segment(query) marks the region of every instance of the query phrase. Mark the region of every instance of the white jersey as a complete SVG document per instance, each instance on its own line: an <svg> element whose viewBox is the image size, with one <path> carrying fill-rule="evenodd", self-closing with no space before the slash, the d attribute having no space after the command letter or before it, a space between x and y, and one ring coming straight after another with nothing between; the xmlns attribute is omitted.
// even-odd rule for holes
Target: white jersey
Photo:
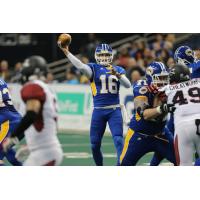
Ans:
<svg viewBox="0 0 200 200"><path fill-rule="evenodd" d="M27 144L28 147L30 151L47 148L60 147L60 144L58 139L56 135L57 133L57 108L55 95L51 92L47 85L41 81L37 80L28 83L23 87L21 91L22 99L25 101L29 99L37 99L41 101L42 103L42 108L40 113L35 123L25 131L25 136Z"/></svg>
<svg viewBox="0 0 200 200"><path fill-rule="evenodd" d="M168 103L171 104L175 104L176 109L174 113L174 120L175 124L179 124L182 121L189 119L193 119L200 118L200 79L193 79L188 81L173 85L169 85L164 88L166 94L168 98Z"/></svg>

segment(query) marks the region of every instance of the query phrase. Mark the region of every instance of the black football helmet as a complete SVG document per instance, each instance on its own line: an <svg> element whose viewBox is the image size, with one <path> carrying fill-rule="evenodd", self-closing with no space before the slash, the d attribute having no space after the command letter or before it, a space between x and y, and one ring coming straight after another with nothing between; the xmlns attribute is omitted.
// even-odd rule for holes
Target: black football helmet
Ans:
<svg viewBox="0 0 200 200"><path fill-rule="evenodd" d="M36 79L41 79L42 77L46 77L47 73L48 73L47 64L46 60L42 57L37 55L34 55L24 60L23 67L21 71L21 82L24 83L25 83L31 80L36 77L38 78Z"/></svg>
<svg viewBox="0 0 200 200"><path fill-rule="evenodd" d="M176 64L170 71L169 76L170 84L183 82L186 81L190 80L190 71L188 67L186 65Z"/></svg>

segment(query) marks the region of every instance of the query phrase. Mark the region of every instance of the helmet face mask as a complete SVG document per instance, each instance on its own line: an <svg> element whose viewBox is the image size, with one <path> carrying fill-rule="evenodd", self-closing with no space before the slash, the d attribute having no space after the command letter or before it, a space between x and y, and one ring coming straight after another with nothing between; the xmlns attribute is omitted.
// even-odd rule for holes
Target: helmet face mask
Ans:
<svg viewBox="0 0 200 200"><path fill-rule="evenodd" d="M169 73L168 73L166 68L164 64L160 62L154 62L150 64L146 71L146 77L148 85L154 84L152 85L154 85L159 89L169 84Z"/></svg>
<svg viewBox="0 0 200 200"><path fill-rule="evenodd" d="M191 63L189 62L185 59L178 58L177 63L178 64L185 65L189 66L188 65Z"/></svg>
<svg viewBox="0 0 200 200"><path fill-rule="evenodd" d="M113 54L112 49L109 45L105 44L101 44L99 45L98 45L95 51L95 58L97 63L104 66L107 66L111 64L113 59Z"/></svg>
<svg viewBox="0 0 200 200"><path fill-rule="evenodd" d="M156 74L152 76L152 84L156 86L157 88L161 88L169 84L169 74L168 73L165 73L161 74Z"/></svg>

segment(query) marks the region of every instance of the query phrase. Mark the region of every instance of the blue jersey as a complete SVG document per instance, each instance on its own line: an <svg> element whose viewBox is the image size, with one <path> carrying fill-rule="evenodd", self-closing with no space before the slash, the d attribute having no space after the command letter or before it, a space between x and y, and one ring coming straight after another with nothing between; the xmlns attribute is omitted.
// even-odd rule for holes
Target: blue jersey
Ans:
<svg viewBox="0 0 200 200"><path fill-rule="evenodd" d="M0 110L6 110L13 107L13 105L10 94L8 88L7 84L5 83L6 82L0 79Z"/></svg>
<svg viewBox="0 0 200 200"><path fill-rule="evenodd" d="M164 129L166 122L167 121L163 119L165 118L164 116L160 116L155 119L149 120L145 120L142 115L138 112L138 109L134 109L134 113L130 123L130 128L137 132L149 135L153 135L162 133ZM137 98L138 101L147 101L148 103L149 104L145 106L148 108L153 108L154 94L150 93L147 88L147 84L145 80L141 80L136 83L133 86L134 102Z"/></svg>
<svg viewBox="0 0 200 200"><path fill-rule="evenodd" d="M111 71L109 67L106 67L99 64L93 63L89 63L88 66L92 69L93 75L93 76L91 79L91 87L93 96L94 106L95 107L101 107L119 104L119 93L120 83L116 76L112 75L110 72ZM117 72L121 74L125 74L125 70L121 67L117 66L113 66L113 67Z"/></svg>
<svg viewBox="0 0 200 200"><path fill-rule="evenodd" d="M190 64L189 66L191 74L191 78L200 78L200 60L196 61L195 62Z"/></svg>
<svg viewBox="0 0 200 200"><path fill-rule="evenodd" d="M4 81L0 79L0 123L1 127L0 140L0 144L3 140L3 139L11 133L13 132L19 122L20 122L21 118L20 114L16 111L13 105L10 95L7 85Z"/></svg>

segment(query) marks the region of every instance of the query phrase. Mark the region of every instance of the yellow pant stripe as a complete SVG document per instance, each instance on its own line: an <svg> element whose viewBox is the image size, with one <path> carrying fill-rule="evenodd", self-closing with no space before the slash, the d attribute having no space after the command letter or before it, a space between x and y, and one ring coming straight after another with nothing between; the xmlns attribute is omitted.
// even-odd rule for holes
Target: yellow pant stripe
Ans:
<svg viewBox="0 0 200 200"><path fill-rule="evenodd" d="M9 130L9 121L7 121L1 124L0 137L0 144L2 142L7 135L7 134Z"/></svg>
<svg viewBox="0 0 200 200"><path fill-rule="evenodd" d="M144 101L148 101L148 98L145 96L138 96L134 98L140 100Z"/></svg>
<svg viewBox="0 0 200 200"><path fill-rule="evenodd" d="M142 118L141 117L138 113L137 111L135 115L136 121L138 121Z"/></svg>
<svg viewBox="0 0 200 200"><path fill-rule="evenodd" d="M97 92L96 86L94 80L91 84L91 88L93 96L96 96Z"/></svg>
<svg viewBox="0 0 200 200"><path fill-rule="evenodd" d="M129 128L126 136L124 145L123 150L120 157L120 163L121 163L127 151L129 144L130 139L131 139L134 134L134 131L133 130Z"/></svg>

